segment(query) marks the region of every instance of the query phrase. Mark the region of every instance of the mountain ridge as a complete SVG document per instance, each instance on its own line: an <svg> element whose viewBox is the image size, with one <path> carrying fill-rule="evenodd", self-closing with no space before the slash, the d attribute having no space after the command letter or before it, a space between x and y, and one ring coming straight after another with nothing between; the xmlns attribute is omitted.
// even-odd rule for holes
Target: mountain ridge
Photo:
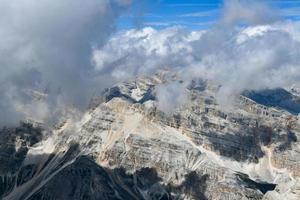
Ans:
<svg viewBox="0 0 300 200"><path fill-rule="evenodd" d="M29 144L27 153L16 172L1 173L1 194L3 199L122 199L135 199L271 199L278 199L282 198L295 199L299 198L299 177L300 173L299 158L300 153L298 140L300 127L298 116L274 107L265 106L243 96L238 97L234 112L223 111L216 101L217 87L206 82L202 87L189 87L189 99L187 103L178 108L172 113L164 113L156 108L155 87L160 84L166 83L164 76L158 74L153 77L144 77L118 85L105 91L100 98L94 100L89 109L79 121L69 119L64 123L47 133L33 145ZM101 169L107 172L88 177L83 184L81 180L88 174L97 172ZM64 186L66 190L58 191L60 181L67 181ZM122 169L122 173L110 173L115 169ZM265 190L260 188L262 184L271 185ZM121 181L116 184L114 177ZM244 174L242 179L238 174ZM103 179L108 181L104 182L98 181ZM140 183L135 181L142 179Z"/></svg>

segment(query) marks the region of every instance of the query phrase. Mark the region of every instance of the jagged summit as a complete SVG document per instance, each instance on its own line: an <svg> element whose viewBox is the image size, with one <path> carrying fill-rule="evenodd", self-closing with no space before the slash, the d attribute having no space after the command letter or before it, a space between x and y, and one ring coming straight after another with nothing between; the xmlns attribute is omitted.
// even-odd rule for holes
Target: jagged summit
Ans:
<svg viewBox="0 0 300 200"><path fill-rule="evenodd" d="M218 87L206 81L195 80L187 87L188 101L171 113L165 113L157 108L156 86L171 80L160 74L150 77L142 77L115 86L104 91L101 97L93 99L89 109L78 122L70 119L56 127L49 133L45 133L37 127L24 124L20 128L1 131L1 152L0 157L2 165L0 184L0 195L2 199L10 200L19 199L131 199L202 199L299 199L300 177L300 148L299 144L300 130L300 122L296 114L283 106L291 97L289 92L280 89L280 93L270 91L257 93L249 92L238 97L232 111L224 111L217 101L216 96ZM270 99L269 95L276 95Z"/></svg>

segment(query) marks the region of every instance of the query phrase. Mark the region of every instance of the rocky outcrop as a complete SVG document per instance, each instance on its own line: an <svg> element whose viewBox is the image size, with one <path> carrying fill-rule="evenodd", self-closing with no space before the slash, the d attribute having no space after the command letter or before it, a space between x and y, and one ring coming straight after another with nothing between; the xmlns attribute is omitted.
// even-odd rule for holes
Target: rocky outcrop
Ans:
<svg viewBox="0 0 300 200"><path fill-rule="evenodd" d="M155 87L165 82L165 76L157 75L149 78L143 77L108 89L98 98L93 99L89 108L80 121L68 120L44 135L32 127L24 129L16 134L4 129L11 139L3 140L1 147L5 153L1 154L1 175L0 188L2 199L150 199L278 199L299 194L296 181L299 176L299 148L300 126L298 117L285 110L275 108L269 105L262 105L245 96L238 97L231 110L225 110L215 101L218 87L206 81L196 80L188 86L189 99L187 103L170 114L157 110L156 104ZM282 186L293 185L294 190L287 190Z"/></svg>

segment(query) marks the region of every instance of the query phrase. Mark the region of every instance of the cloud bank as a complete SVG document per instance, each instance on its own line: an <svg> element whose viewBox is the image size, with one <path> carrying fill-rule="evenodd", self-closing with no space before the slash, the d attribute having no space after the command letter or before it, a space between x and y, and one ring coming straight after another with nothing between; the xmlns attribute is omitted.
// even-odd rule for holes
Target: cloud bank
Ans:
<svg viewBox="0 0 300 200"><path fill-rule="evenodd" d="M300 22L284 21L280 19L280 13L274 14L276 10L265 4L255 1L246 1L230 0L224 2L221 18L212 29L204 31L189 31L182 27L174 27L158 30L149 27L139 30L131 30L117 34L102 48L94 51L93 59L97 70L108 73L117 78L126 78L142 74L150 74L165 68L177 71L185 82L189 82L193 79L198 78L208 79L221 86L217 96L219 103L228 106L235 96L247 89L252 90L281 87L289 87L294 84L299 85L300 77ZM185 90L172 90L172 86L166 86L164 92L160 89L162 95L165 91L166 96L161 95L159 105L164 105L168 102L172 103L174 98ZM174 95L169 94L173 91Z"/></svg>
<svg viewBox="0 0 300 200"><path fill-rule="evenodd" d="M0 104L0 125L8 125L16 122L23 117L21 113L24 111L32 117L41 119L56 115L57 111L66 104L75 106L79 108L85 105L94 89L105 83L105 78L99 78L102 74L96 74L90 60L92 48L101 47L115 29L115 22L118 17L130 4L131 0L91 0L87 1L77 0L28 0L24 1L12 0L0 0L0 10L1 14L0 23L0 64L1 68L0 79L0 91L1 95ZM45 98L45 101L33 101L34 98Z"/></svg>
<svg viewBox="0 0 300 200"><path fill-rule="evenodd" d="M0 20L0 64L1 68L0 79L0 90L1 94L0 105L0 125L9 125L15 123L24 118L24 113L35 119L46 121L51 121L67 112L67 108L74 107L78 109L84 108L95 91L111 86L114 83L132 78L138 75L150 75L162 69L176 70L184 84L174 82L157 87L158 105L159 109L168 112L184 103L186 96L185 88L194 79L202 78L210 80L221 86L217 96L219 103L228 106L233 97L239 94L246 89L254 90L266 88L287 87L294 85L299 85L300 75L300 22L291 22L280 20L280 13L269 6L258 1L236 0L228 0L223 3L222 16L211 29L203 31L191 31L183 27L170 27L163 29L156 29L149 27L124 31L113 34L116 20L131 4L131 0L91 0L87 1L77 0L29 0L25 1L9 0L0 0L0 11L2 16Z"/></svg>

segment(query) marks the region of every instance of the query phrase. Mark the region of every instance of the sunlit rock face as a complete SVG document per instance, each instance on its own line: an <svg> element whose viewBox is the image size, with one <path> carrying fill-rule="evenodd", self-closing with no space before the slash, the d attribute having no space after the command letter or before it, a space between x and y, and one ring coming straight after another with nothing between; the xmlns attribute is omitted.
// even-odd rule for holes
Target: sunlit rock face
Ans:
<svg viewBox="0 0 300 200"><path fill-rule="evenodd" d="M299 145L300 129L300 122L296 112L291 112L279 102L286 102L292 94L284 90L277 95L277 91L260 91L259 97L253 92L237 96L230 110L224 109L218 104L216 97L219 87L207 81L197 80L187 86L188 100L169 114L158 109L158 99L156 95L156 87L169 81L178 81L175 76L170 79L163 73L150 77L142 77L115 86L104 91L102 95L92 100L89 110L83 115L80 121L68 120L52 129L46 129L37 125L23 124L18 128L3 128L1 132L0 197L7 200L22 199L36 200L41 199L73 199L78 200L85 199L151 199L155 200L178 199L226 199L230 200L235 199L300 199L300 149ZM261 100L270 100L269 95L275 95L272 104ZM298 105L296 100L293 102L297 111Z"/></svg>

